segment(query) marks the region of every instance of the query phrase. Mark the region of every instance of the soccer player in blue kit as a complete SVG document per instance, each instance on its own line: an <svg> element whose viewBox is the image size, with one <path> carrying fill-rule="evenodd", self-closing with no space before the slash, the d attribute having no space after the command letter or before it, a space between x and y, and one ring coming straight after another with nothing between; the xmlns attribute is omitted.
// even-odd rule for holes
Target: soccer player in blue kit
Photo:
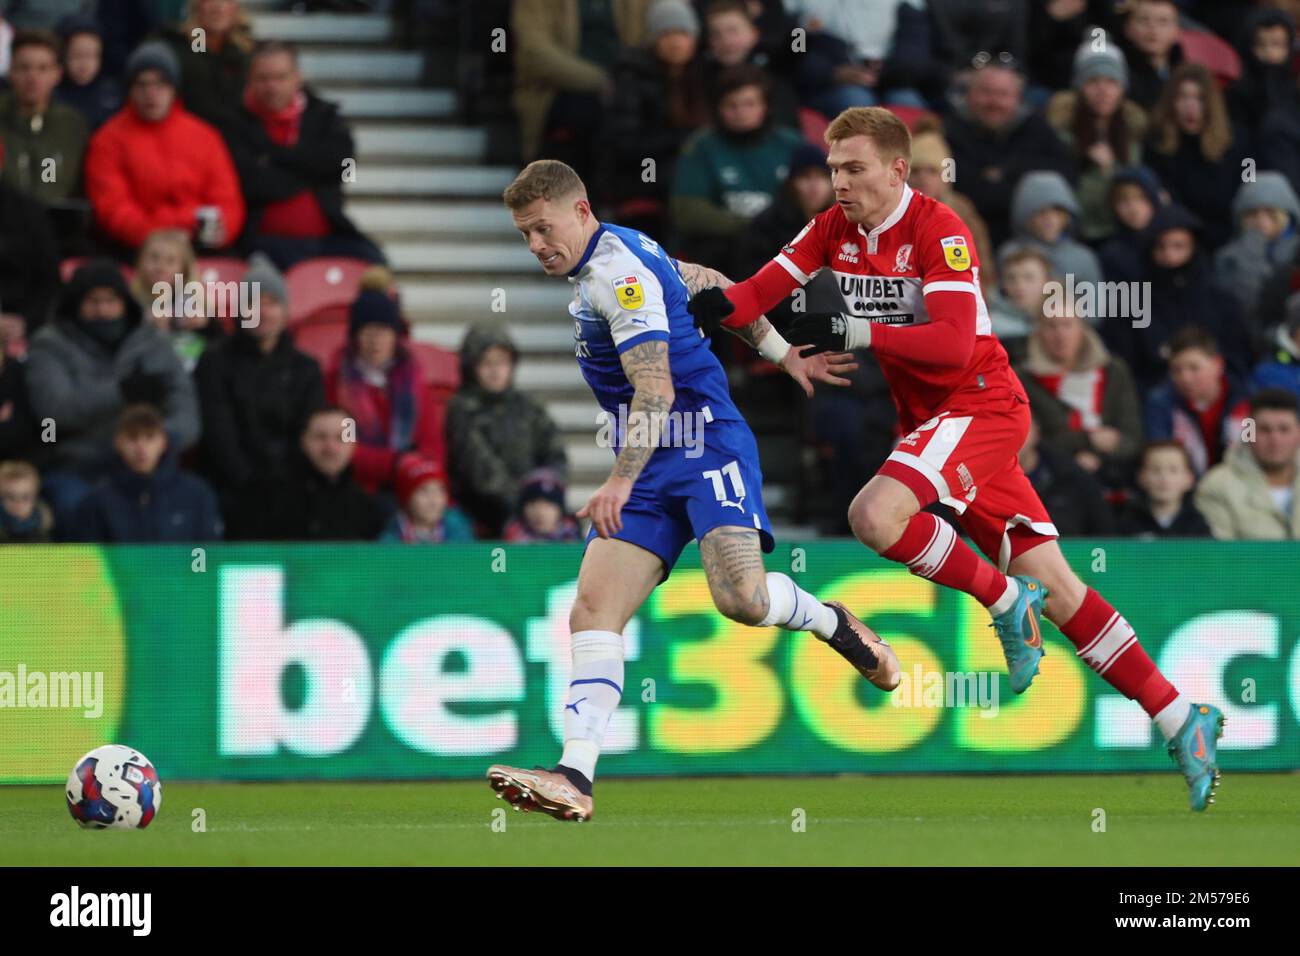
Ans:
<svg viewBox="0 0 1300 956"><path fill-rule="evenodd" d="M894 651L839 602L820 602L783 573L765 571L761 556L775 545L761 497L761 475L755 438L731 399L724 371L686 308L690 296L705 288L730 286L730 280L711 269L671 259L656 242L638 231L597 222L580 177L562 161L538 160L524 168L502 195L517 227L547 275L567 278L574 286L575 351L585 380L612 421L616 456L610 476L578 514L592 521L570 618L572 675L564 716L564 751L554 769L490 766L487 777L495 792L518 809L544 812L562 820L584 821L593 815L592 784L605 729L620 700L624 676L623 629L655 587L666 580L686 544L696 538L714 605L728 618L748 625L810 631L849 661L870 682L887 692L897 686L901 672ZM847 352L801 358L763 318L741 330L739 336L780 366L811 395L813 381L847 386L840 374L857 367Z"/></svg>

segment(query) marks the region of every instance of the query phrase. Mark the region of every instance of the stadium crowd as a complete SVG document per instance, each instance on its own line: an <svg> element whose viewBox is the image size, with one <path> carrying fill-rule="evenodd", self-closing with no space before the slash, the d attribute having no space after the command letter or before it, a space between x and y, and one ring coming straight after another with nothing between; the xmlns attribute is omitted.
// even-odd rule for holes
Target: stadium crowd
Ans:
<svg viewBox="0 0 1300 956"><path fill-rule="evenodd" d="M819 131L844 107L881 104L902 116L915 132L911 187L951 204L973 231L990 318L1030 395L1035 421L1020 460L1063 534L1300 539L1300 93L1294 0L515 0L507 5L520 159L563 158L588 182L599 217L646 230L676 255L745 277L834 200ZM566 456L558 429L540 402L514 385L520 354L503 325L469 321L458 358L414 341L382 250L345 215L341 171L355 152L347 122L303 83L292 43L254 40L238 0L0 3L0 149L0 542L269 540L577 540L581 529L565 508ZM850 389L822 391L805 406L806 434L838 516L901 436L881 372L866 355ZM842 309L834 278L824 272L807 288L809 310ZM256 312L211 292L213 275L259 290ZM736 377L763 376L772 368L718 345ZM344 271L351 301L323 303L318 291ZM788 302L772 318L779 328L792 317Z"/></svg>

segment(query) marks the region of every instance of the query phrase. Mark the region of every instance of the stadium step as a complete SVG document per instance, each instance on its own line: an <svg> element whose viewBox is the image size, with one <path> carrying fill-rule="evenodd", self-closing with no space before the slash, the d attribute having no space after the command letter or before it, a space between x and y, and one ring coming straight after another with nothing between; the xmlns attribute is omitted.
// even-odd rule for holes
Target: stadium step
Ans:
<svg viewBox="0 0 1300 956"><path fill-rule="evenodd" d="M552 355L571 355L573 351L573 338L571 326L562 322L535 321L509 324L509 331L517 347L526 355L545 353ZM465 333L463 321L435 321L418 323L412 330L412 336L418 341L452 350L458 349ZM588 396L588 405L595 401Z"/></svg>
<svg viewBox="0 0 1300 956"><path fill-rule="evenodd" d="M417 125L405 123L354 123L353 131L357 154L371 158L434 159L438 160L475 161L481 159L486 145L486 134L485 130L466 127Z"/></svg>
<svg viewBox="0 0 1300 956"><path fill-rule="evenodd" d="M456 98L453 91L444 89L407 89L396 87L359 87L354 85L334 83L312 84L317 95L338 105L342 114L351 120L380 118L434 120L451 119L456 113Z"/></svg>
<svg viewBox="0 0 1300 956"><path fill-rule="evenodd" d="M504 167L460 166L399 166L368 162L363 154L358 156L356 180L344 186L347 195L400 196L404 195L433 197L450 196L479 197L498 194L513 180L514 170Z"/></svg>
<svg viewBox="0 0 1300 956"><path fill-rule="evenodd" d="M389 243L385 248L391 267L400 272L416 272L497 273L509 271L533 275L539 271L537 260L520 240L511 241L450 243L425 241Z"/></svg>
<svg viewBox="0 0 1300 956"><path fill-rule="evenodd" d="M492 317L495 306L503 312L496 316L513 324L527 316L545 316L570 333L573 329L566 310L573 294L569 283L543 278L530 280L517 277L485 276L481 278L459 279L416 279L401 282L403 307L419 320L429 320L444 316L457 318L463 323L482 318Z"/></svg>
<svg viewBox="0 0 1300 956"><path fill-rule="evenodd" d="M420 80L424 66L422 53L383 49L336 49L304 48L299 55L300 72L307 82L313 84L326 81L337 82L366 83L388 86L405 83L414 84Z"/></svg>
<svg viewBox="0 0 1300 956"><path fill-rule="evenodd" d="M381 14L346 14L324 13L304 14L282 13L259 13L253 21L254 36L258 39L273 39L298 44L321 43L355 44L362 43L387 43L396 39L392 18Z"/></svg>
<svg viewBox="0 0 1300 956"><path fill-rule="evenodd" d="M409 234L494 236L515 235L510 214L499 201L485 202L393 202L361 197L347 203L347 213L362 230L375 235L405 235Z"/></svg>

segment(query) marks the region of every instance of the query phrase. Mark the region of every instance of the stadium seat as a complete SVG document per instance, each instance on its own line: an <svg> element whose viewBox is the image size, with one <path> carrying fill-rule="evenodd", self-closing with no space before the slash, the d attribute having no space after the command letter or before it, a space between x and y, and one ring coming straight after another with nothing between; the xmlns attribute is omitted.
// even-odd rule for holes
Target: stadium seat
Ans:
<svg viewBox="0 0 1300 956"><path fill-rule="evenodd" d="M1241 74L1241 63L1238 55L1231 45L1216 35L1207 31L1196 31L1184 30L1179 37L1185 60L1205 66L1216 78L1221 86L1237 80Z"/></svg>
<svg viewBox="0 0 1300 956"><path fill-rule="evenodd" d="M921 108L897 105L889 105L887 109L904 122L910 131L915 131L919 122L924 119L938 119L933 111Z"/></svg>
<svg viewBox="0 0 1300 956"><path fill-rule="evenodd" d="M59 269L61 281L65 283L69 281L76 269L87 262L92 257L79 256L62 259ZM134 275L134 269L128 264L118 264L123 276L129 283Z"/></svg>
<svg viewBox="0 0 1300 956"><path fill-rule="evenodd" d="M805 140L825 150L824 132L829 125L829 119L817 111L804 107L798 110L798 117L800 130Z"/></svg>
<svg viewBox="0 0 1300 956"><path fill-rule="evenodd" d="M322 321L300 325L294 328L292 333L295 346L302 351L316 359L323 372L328 372L337 354L347 340L347 322L326 322Z"/></svg>
<svg viewBox="0 0 1300 956"><path fill-rule="evenodd" d="M346 327L349 316L349 304L327 305L308 314L295 317L292 310L289 319L289 326L295 329L307 325L341 323Z"/></svg>
<svg viewBox="0 0 1300 956"><path fill-rule="evenodd" d="M202 283L212 282L240 281L247 270L247 264L245 260L232 257L201 257L196 260L196 278Z"/></svg>
<svg viewBox="0 0 1300 956"><path fill-rule="evenodd" d="M327 306L349 304L356 298L361 274L373 264L363 260L346 257L323 257L303 261L287 270L285 277L290 301L291 322L306 317Z"/></svg>
<svg viewBox="0 0 1300 956"><path fill-rule="evenodd" d="M456 390L460 383L460 359L457 353L430 344L418 342L408 342L408 348L419 364L429 386L448 395Z"/></svg>

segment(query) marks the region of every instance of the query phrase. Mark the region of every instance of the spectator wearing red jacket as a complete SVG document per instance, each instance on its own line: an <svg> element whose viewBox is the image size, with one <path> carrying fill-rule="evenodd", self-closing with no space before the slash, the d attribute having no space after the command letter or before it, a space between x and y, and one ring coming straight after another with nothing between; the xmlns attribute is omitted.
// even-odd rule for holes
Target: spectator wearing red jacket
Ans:
<svg viewBox="0 0 1300 956"><path fill-rule="evenodd" d="M442 417L419 363L405 346L407 330L395 300L386 292L392 276L380 266L364 275L360 292L350 308L349 341L340 351L326 376L326 400L346 410L355 422L354 478L368 493L392 489L399 459L404 452L416 451L443 469L447 463Z"/></svg>
<svg viewBox="0 0 1300 956"><path fill-rule="evenodd" d="M236 240L245 224L245 207L232 159L218 131L184 109L175 99L179 72L174 54L164 43L152 42L140 45L127 61L128 103L92 137L85 164L86 191L100 228L113 240L135 251L153 230L167 227L180 228L195 236L197 245L205 249L224 248Z"/></svg>

